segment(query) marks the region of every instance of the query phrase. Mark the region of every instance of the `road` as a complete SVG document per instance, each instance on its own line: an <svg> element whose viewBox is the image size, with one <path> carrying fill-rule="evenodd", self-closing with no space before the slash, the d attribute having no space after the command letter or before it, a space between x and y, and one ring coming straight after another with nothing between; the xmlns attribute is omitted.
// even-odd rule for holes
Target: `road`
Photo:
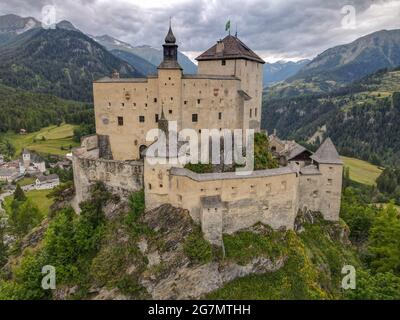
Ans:
<svg viewBox="0 0 400 320"><path fill-rule="evenodd" d="M7 191L1 194L0 195L0 212L4 211L2 207L2 204L5 198L13 194L13 191Z"/></svg>

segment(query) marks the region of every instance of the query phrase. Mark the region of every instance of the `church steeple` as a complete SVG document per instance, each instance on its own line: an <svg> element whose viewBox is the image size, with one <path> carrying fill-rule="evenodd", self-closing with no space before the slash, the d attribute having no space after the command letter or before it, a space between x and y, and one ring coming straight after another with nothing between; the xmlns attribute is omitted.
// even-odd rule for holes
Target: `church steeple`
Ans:
<svg viewBox="0 0 400 320"><path fill-rule="evenodd" d="M177 58L178 60L178 46L176 43L176 39L173 33L171 25L171 21L170 20L169 28L168 32L165 38L165 42L163 45L163 60L160 65L159 68L163 69L167 68L168 69L182 69L178 63Z"/></svg>

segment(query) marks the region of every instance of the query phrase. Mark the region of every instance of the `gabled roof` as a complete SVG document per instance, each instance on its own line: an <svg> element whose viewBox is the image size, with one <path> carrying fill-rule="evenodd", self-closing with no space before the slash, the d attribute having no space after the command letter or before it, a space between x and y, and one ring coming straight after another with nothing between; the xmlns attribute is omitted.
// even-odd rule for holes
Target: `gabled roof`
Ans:
<svg viewBox="0 0 400 320"><path fill-rule="evenodd" d="M287 159L290 160L296 157L306 151L310 153L311 155L311 152L304 147L296 143L294 143L289 151L288 156L287 154Z"/></svg>
<svg viewBox="0 0 400 320"><path fill-rule="evenodd" d="M36 178L41 182L43 182L55 180L59 179L59 176L56 174L52 174L47 176L41 175L40 175Z"/></svg>
<svg viewBox="0 0 400 320"><path fill-rule="evenodd" d="M220 41L223 45L223 49L221 52L217 52L217 44L216 44L196 58L197 61L213 60L228 59L245 59L255 61L263 64L266 62L261 58L249 48L238 38L236 36L228 35L224 39Z"/></svg>
<svg viewBox="0 0 400 320"><path fill-rule="evenodd" d="M331 139L328 137L322 144L316 152L310 158L319 163L332 164L343 164L343 163Z"/></svg>

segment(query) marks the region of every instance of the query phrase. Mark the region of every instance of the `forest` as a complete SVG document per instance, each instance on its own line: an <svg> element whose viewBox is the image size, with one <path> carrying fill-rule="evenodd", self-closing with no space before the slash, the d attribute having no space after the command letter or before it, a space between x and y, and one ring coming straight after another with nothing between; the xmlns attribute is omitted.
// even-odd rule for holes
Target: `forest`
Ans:
<svg viewBox="0 0 400 320"><path fill-rule="evenodd" d="M60 124L64 122L71 124L90 124L94 123L94 114L92 104L65 100L46 94L35 93L0 85L0 108L2 111L0 114L0 132L13 131L17 133L22 129L32 132L37 131L44 127Z"/></svg>

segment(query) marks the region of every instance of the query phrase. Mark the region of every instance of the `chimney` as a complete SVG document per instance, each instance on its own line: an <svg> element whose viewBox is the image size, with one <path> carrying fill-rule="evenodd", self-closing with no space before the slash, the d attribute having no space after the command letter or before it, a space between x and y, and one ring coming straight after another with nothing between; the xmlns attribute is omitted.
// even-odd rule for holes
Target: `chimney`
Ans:
<svg viewBox="0 0 400 320"><path fill-rule="evenodd" d="M223 53L224 49L224 44L222 40L221 40L217 42L216 53Z"/></svg>
<svg viewBox="0 0 400 320"><path fill-rule="evenodd" d="M111 77L113 79L119 79L120 77L120 75L118 71L117 70L113 70Z"/></svg>

